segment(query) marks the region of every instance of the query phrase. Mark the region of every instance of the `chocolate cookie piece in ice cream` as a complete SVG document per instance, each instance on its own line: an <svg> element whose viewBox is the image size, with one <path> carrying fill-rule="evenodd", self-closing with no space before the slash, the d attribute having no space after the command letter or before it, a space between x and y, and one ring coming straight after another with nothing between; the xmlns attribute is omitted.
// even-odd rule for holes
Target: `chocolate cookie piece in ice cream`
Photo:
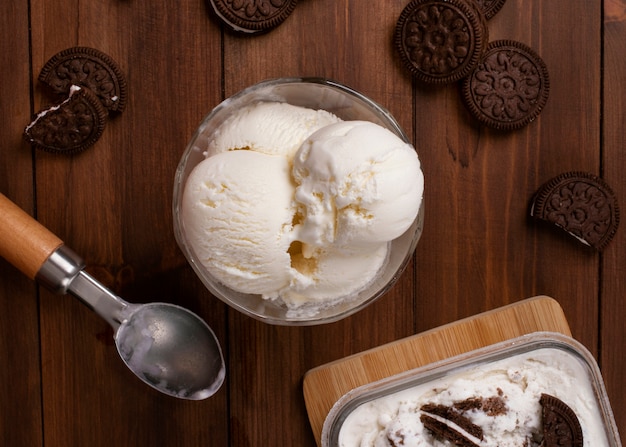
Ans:
<svg viewBox="0 0 626 447"><path fill-rule="evenodd" d="M420 419L426 429L433 433L437 439L446 440L458 446L471 447L480 447L479 445L483 439L483 431L481 427L475 424L460 411L454 407L450 407L443 405L425 404L420 408L421 412Z"/></svg>
<svg viewBox="0 0 626 447"><path fill-rule="evenodd" d="M467 446L539 447L545 438L549 441L549 435L544 435L544 413L549 410L543 395L554 396L570 408L580 424L584 439L583 447L606 447L610 445L599 401L585 365L572 353L561 348L541 347L534 350L459 369L453 373L433 375L432 380L416 381L416 385L379 395L373 399L363 399L358 406L352 407L341 424L337 446L342 447L376 447L392 445L413 446L443 446L443 439Z"/></svg>
<svg viewBox="0 0 626 447"><path fill-rule="evenodd" d="M540 402L542 409L543 432L544 436L543 447L583 447L583 432L580 423L576 414L564 401L545 393L541 395Z"/></svg>

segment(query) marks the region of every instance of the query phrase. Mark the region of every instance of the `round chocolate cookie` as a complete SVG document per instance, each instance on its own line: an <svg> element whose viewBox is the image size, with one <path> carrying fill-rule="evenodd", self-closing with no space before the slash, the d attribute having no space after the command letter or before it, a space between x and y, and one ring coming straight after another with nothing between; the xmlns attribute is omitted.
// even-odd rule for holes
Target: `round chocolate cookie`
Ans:
<svg viewBox="0 0 626 447"><path fill-rule="evenodd" d="M40 112L24 130L25 139L35 147L48 152L68 154L75 154L93 145L101 136L105 127L108 113L97 96L89 89L74 86L70 88L69 97L61 103Z"/></svg>
<svg viewBox="0 0 626 447"><path fill-rule="evenodd" d="M559 399L553 396L546 394L541 394L540 403L542 407L542 418L544 438L542 446L549 447L561 447L565 446L578 447L583 447L583 432L579 420L575 413L569 406Z"/></svg>
<svg viewBox="0 0 626 447"><path fill-rule="evenodd" d="M502 7L507 0L475 0L478 5L479 9L483 12L487 20L491 19Z"/></svg>
<svg viewBox="0 0 626 447"><path fill-rule="evenodd" d="M512 130L520 128L532 122L541 112L547 101L549 93L549 79L547 67L537 53L523 43L510 40L498 40L490 43L482 60L469 76L462 82L462 96L467 109L482 123L497 130Z"/></svg>
<svg viewBox="0 0 626 447"><path fill-rule="evenodd" d="M487 46L488 38L488 30L484 15L478 8L474 0L412 0L403 10L396 24L394 43L403 63L417 80L428 83L439 84L455 82L467 76L478 64Z"/></svg>
<svg viewBox="0 0 626 447"><path fill-rule="evenodd" d="M541 186L532 199L530 213L535 218L552 224L565 231L584 244L601 250L610 242L617 230L619 222L619 209L616 197L613 191L605 181L594 175L584 172L569 172L560 175L550 180Z"/></svg>
<svg viewBox="0 0 626 447"><path fill-rule="evenodd" d="M249 0L210 0L210 4L216 16L233 31L250 34L264 32L271 30L279 25L292 13L296 6L298 0L269 0L265 1Z"/></svg>
<svg viewBox="0 0 626 447"><path fill-rule="evenodd" d="M124 109L126 101L126 81L124 76L115 61L107 55L96 49L85 47L74 47L62 51L53 56L44 66L39 76L39 80L47 85L57 94L66 96L73 84L88 88L98 96L105 107L111 111L120 112Z"/></svg>

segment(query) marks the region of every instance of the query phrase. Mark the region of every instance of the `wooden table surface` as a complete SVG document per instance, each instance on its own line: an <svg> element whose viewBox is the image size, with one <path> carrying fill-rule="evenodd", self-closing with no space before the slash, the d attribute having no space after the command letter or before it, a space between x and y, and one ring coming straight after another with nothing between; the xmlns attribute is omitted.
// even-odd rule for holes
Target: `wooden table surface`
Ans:
<svg viewBox="0 0 626 447"><path fill-rule="evenodd" d="M244 38L225 31L210 15L205 0L158 1L116 0L13 0L0 2L0 191L52 230L87 261L88 271L129 302L168 301L188 307L202 316L214 329L227 356L227 382L211 399L193 403L164 396L142 384L119 360L110 328L77 300L41 289L5 261L0 259L0 440L2 446L315 446L302 395L303 374L315 366L468 316L543 293L560 302L574 334L599 360L620 432L626 433L624 349L626 342L626 229L622 228L602 254L589 250L565 235L528 220L528 201L541 183L565 171L582 170L603 176L626 204L626 150L622 131L626 126L626 0L509 0L489 24L490 39L517 39L534 48L547 63L551 78L550 99L539 119L520 131L502 134L478 126L463 108L456 85L434 88L415 84L400 64L392 46L392 29L407 0L301 0L288 20L269 34ZM324 326L297 328L269 326L237 313L209 294L192 272L174 241L171 210L173 175L180 157L198 122L222 99L257 81L277 76L324 76L349 85L387 107L414 141L425 171L426 226L412 263L394 288L373 305L348 319ZM21 139L22 129L47 100L36 78L45 61L56 52L77 45L94 47L112 56L127 74L129 95L125 112L111 121L97 145L71 158L35 151Z"/></svg>

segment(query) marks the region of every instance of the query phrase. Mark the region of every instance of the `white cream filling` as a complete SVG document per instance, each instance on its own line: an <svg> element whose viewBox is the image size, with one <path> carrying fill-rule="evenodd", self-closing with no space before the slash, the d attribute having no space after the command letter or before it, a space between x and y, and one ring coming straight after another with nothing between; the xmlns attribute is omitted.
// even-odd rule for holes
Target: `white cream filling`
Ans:
<svg viewBox="0 0 626 447"><path fill-rule="evenodd" d="M426 412L423 413L439 422L445 424L445 425L473 443L477 445L481 445L481 440L471 434L454 422L434 414Z"/></svg>
<svg viewBox="0 0 626 447"><path fill-rule="evenodd" d="M71 85L68 98L61 103L57 105L53 106L38 113L34 120L25 128L25 133L28 133L32 127L36 125L37 122L48 114L61 108L62 106L70 101L72 96L77 92L81 90L81 87L76 85Z"/></svg>

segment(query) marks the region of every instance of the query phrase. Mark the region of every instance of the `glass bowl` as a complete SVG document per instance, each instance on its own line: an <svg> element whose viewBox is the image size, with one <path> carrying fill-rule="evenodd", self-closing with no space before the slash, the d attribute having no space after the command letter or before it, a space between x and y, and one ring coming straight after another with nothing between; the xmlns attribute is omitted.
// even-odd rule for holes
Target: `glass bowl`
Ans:
<svg viewBox="0 0 626 447"><path fill-rule="evenodd" d="M373 122L387 128L410 145L410 141L396 121L387 110L358 92L331 80L316 78L281 78L261 82L249 87L225 100L216 107L203 119L184 152L175 174L173 201L174 232L177 242L191 266L210 292L236 310L266 323L281 325L313 325L333 322L351 315L373 302L391 288L404 270L411 258L422 232L424 216L423 200L416 218L404 234L390 242L388 259L375 279L365 288L350 298L322 308L293 310L276 300L265 300L260 295L241 293L231 289L212 276L198 259L186 236L185 225L181 210L182 198L187 178L195 166L205 159L203 153L206 149L214 131L230 116L239 109L256 102L286 102L293 105L316 109L324 109L344 120L363 120Z"/></svg>

